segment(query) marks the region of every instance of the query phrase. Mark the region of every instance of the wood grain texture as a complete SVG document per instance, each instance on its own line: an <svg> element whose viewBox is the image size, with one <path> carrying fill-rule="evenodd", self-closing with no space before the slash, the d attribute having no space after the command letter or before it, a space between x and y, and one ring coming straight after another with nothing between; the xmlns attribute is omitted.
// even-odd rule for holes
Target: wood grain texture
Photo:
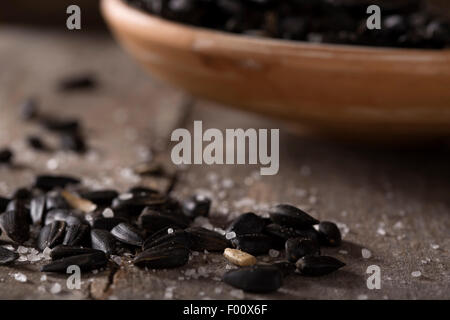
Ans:
<svg viewBox="0 0 450 320"><path fill-rule="evenodd" d="M122 170L141 160L141 147L167 145L166 131L170 124L181 120L190 127L193 120L203 120L204 128L281 128L280 147L280 173L272 177L259 177L257 166L192 166L183 171L175 191L176 196L183 198L197 191L211 191L214 197L211 222L223 228L231 218L256 206L262 208L273 203L287 202L307 208L316 218L344 223L350 229L341 248L323 250L348 264L341 271L319 278L291 277L277 293L266 295L245 294L245 298L304 299L354 299L366 297L372 299L450 299L449 249L450 211L450 145L429 146L418 148L389 148L348 145L304 135L293 134L284 124L270 119L236 111L205 101L199 101L187 116L181 107L184 94L155 81L130 60L109 37L16 29L3 27L0 31L0 146L9 145L16 151L18 167L14 171L0 166L0 195L7 195L17 187L28 185L36 173L49 171L46 166L51 157L59 164L56 171L82 176L87 184L114 186L121 190L138 183L147 184L153 181L137 181ZM48 275L48 281L40 281L39 264L21 264L0 268L0 298L37 299L148 299L165 298L170 291L176 299L197 299L208 298L236 299L236 291L217 280L226 270L227 263L221 254L200 254L180 269L149 272L131 267L125 260L118 271L84 274L82 290L68 290L65 286L66 276ZM34 126L18 120L18 105L28 96L33 94L39 97L44 110L81 117L93 150L86 158L65 154L49 155L28 151L23 142L27 133L42 132ZM66 75L85 71L94 71L100 82L98 90L86 93L63 95L55 90L57 80ZM368 290L366 286L366 268L373 264L380 266L382 273L382 290ZM19 271L27 275L29 281L23 284L14 280L10 274ZM56 281L64 287L62 293L54 295L48 291ZM371 249L372 259L362 259L361 248ZM203 276L188 278L185 273L199 272L199 267L204 267ZM422 271L422 276L416 279L410 275L414 271ZM222 187L225 179L231 179L232 187ZM380 227L387 233L383 236L376 232ZM432 249L431 244L439 244L439 249ZM45 292L38 290L39 286L44 286Z"/></svg>

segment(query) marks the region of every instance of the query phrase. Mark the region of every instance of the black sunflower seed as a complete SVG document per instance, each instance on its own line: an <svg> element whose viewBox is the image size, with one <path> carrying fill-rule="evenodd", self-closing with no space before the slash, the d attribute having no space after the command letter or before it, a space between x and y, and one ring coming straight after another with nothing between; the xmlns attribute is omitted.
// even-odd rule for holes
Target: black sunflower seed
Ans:
<svg viewBox="0 0 450 320"><path fill-rule="evenodd" d="M284 277L288 276L294 273L296 268L295 263L294 263L287 261L283 260L281 261L277 261L273 263L273 266L277 267L282 272L283 276Z"/></svg>
<svg viewBox="0 0 450 320"><path fill-rule="evenodd" d="M137 246L141 246L143 243L143 238L138 229L127 223L120 223L111 230L111 234L118 240L126 244Z"/></svg>
<svg viewBox="0 0 450 320"><path fill-rule="evenodd" d="M278 290L282 285L283 279L282 272L275 266L256 265L256 266L241 268L227 272L223 277L224 282L232 286L243 290L247 292L262 293L269 293Z"/></svg>
<svg viewBox="0 0 450 320"><path fill-rule="evenodd" d="M108 218L102 217L98 217L94 219L92 226L95 229L101 229L105 230L110 231L116 226L121 223L126 223L127 221L126 219L119 217L114 217Z"/></svg>
<svg viewBox="0 0 450 320"><path fill-rule="evenodd" d="M319 245L315 242L309 239L303 238L291 238L286 241L285 246L286 259L287 259L291 262L295 262L302 257L309 255L320 255L320 249Z"/></svg>
<svg viewBox="0 0 450 320"><path fill-rule="evenodd" d="M211 204L211 199L205 196L201 195L196 195L183 202L182 209L184 214L188 217L192 219L193 219L199 216L203 216L205 217L209 215L210 208Z"/></svg>
<svg viewBox="0 0 450 320"><path fill-rule="evenodd" d="M160 195L160 192L157 190L152 188L141 186L137 186L130 188L128 192L134 195L141 196L147 196L156 195Z"/></svg>
<svg viewBox="0 0 450 320"><path fill-rule="evenodd" d="M84 217L78 212L73 210L67 209L53 209L49 211L48 211L45 218L45 225L49 224L55 221L63 221L67 223L67 225L80 224L84 224L85 222Z"/></svg>
<svg viewBox="0 0 450 320"><path fill-rule="evenodd" d="M264 233L280 239L283 245L285 241L291 238L298 238L296 237L308 238L318 243L319 243L319 235L317 231L312 227L305 229L300 230L289 227L278 225L280 224L271 223L264 228Z"/></svg>
<svg viewBox="0 0 450 320"><path fill-rule="evenodd" d="M1 223L5 232L11 240L17 243L21 244L28 240L30 235L29 229L29 212L21 208L17 208L16 210L12 211L8 211L4 213L0 216L1 218Z"/></svg>
<svg viewBox="0 0 450 320"><path fill-rule="evenodd" d="M62 243L64 238L66 226L66 222L62 221L55 221L46 225L41 229L37 242L37 246L41 251L48 247L52 248Z"/></svg>
<svg viewBox="0 0 450 320"><path fill-rule="evenodd" d="M113 200L114 199L119 195L117 191L113 190L99 190L97 191L81 192L80 195L81 197L90 201L94 203L99 206L110 206Z"/></svg>
<svg viewBox="0 0 450 320"><path fill-rule="evenodd" d="M2 213L7 210L6 209L8 205L8 204L10 201L10 199L2 197L0 197L0 213Z"/></svg>
<svg viewBox="0 0 450 320"><path fill-rule="evenodd" d="M92 229L91 232L91 247L95 249L100 250L106 253L107 255L114 254L116 250L116 240L111 234L109 231L98 229Z"/></svg>
<svg viewBox="0 0 450 320"><path fill-rule="evenodd" d="M242 251L249 253L253 255L260 255L265 254L274 247L274 243L272 239L268 236L263 234L248 234L244 235L237 236L231 240L234 247Z"/></svg>
<svg viewBox="0 0 450 320"><path fill-rule="evenodd" d="M78 153L82 153L86 152L87 148L87 146L85 140L83 136L80 132L68 132L70 133L65 133L61 134L60 139L60 143L62 151L63 150L73 151Z"/></svg>
<svg viewBox="0 0 450 320"><path fill-rule="evenodd" d="M63 91L83 90L95 88L97 84L95 79L93 75L89 74L83 74L81 75L77 75L68 77L60 81L59 85L59 89Z"/></svg>
<svg viewBox="0 0 450 320"><path fill-rule="evenodd" d="M138 255L136 257L133 262L136 266L141 267L145 267L153 269L162 269L179 267L184 265L188 262L189 258L189 249L183 246L176 246L165 246L152 248L144 251Z"/></svg>
<svg viewBox="0 0 450 320"><path fill-rule="evenodd" d="M81 181L75 177L59 175L60 176L52 175L40 175L36 177L36 179L34 185L36 188L44 190L50 190L56 188L63 188L71 184L77 184L81 183Z"/></svg>
<svg viewBox="0 0 450 320"><path fill-rule="evenodd" d="M38 107L38 101L33 97L26 99L21 105L20 108L20 115L23 120L30 120L34 119L38 116L39 112Z"/></svg>
<svg viewBox="0 0 450 320"><path fill-rule="evenodd" d="M9 149L5 148L4 149L0 149L0 164L7 164L11 163L12 160L14 156L13 152Z"/></svg>
<svg viewBox="0 0 450 320"><path fill-rule="evenodd" d="M33 198L30 203L30 213L33 224L40 224L44 221L43 220L46 210L46 196L44 193Z"/></svg>
<svg viewBox="0 0 450 320"><path fill-rule="evenodd" d="M306 256L296 261L296 267L299 272L303 275L310 276L320 276L328 274L342 268L345 264L337 259L329 256Z"/></svg>
<svg viewBox="0 0 450 320"><path fill-rule="evenodd" d="M68 204L66 200L59 191L51 191L46 194L46 210L59 209L70 209L70 205Z"/></svg>
<svg viewBox="0 0 450 320"><path fill-rule="evenodd" d="M146 208L149 210L159 210L166 203L167 199L166 197L159 194L137 194L130 193L126 194L123 194L113 200L112 204L112 208L114 211L119 210L127 212L130 215L139 215Z"/></svg>
<svg viewBox="0 0 450 320"><path fill-rule="evenodd" d="M190 239L185 231L181 230L172 231L172 232L164 234L156 239L153 239L153 237L148 238L144 243L143 246L143 250L145 250L164 244L164 245L168 244L172 245L172 246L176 244L184 246L187 248L191 248L191 243Z"/></svg>
<svg viewBox="0 0 450 320"><path fill-rule="evenodd" d="M67 257L72 256L94 253L99 252L103 252L101 251L96 249L77 246L72 246L58 245L52 249L50 253L50 258L51 256L52 260L56 260Z"/></svg>
<svg viewBox="0 0 450 320"><path fill-rule="evenodd" d="M282 225L299 229L312 227L311 226L319 223L319 221L312 217L302 210L290 205L286 204L280 204L270 209L269 213L272 221L281 225Z"/></svg>
<svg viewBox="0 0 450 320"><path fill-rule="evenodd" d="M172 215L165 214L146 208L139 217L138 222L141 228L150 233L156 232L166 227L172 226L176 226L180 228L186 228L188 225L182 220Z"/></svg>
<svg viewBox="0 0 450 320"><path fill-rule="evenodd" d="M339 229L335 223L326 221L322 221L319 225L319 230L320 240L322 245L331 246L339 246L341 243L342 239L341 234Z"/></svg>
<svg viewBox="0 0 450 320"><path fill-rule="evenodd" d="M266 225L266 220L263 218L253 213L249 212L241 215L232 222L228 228L229 232L234 232L238 235L257 233L261 233Z"/></svg>
<svg viewBox="0 0 450 320"><path fill-rule="evenodd" d="M0 247L0 265L5 265L10 263L18 259L19 255L19 254L15 252L2 247Z"/></svg>
<svg viewBox="0 0 450 320"><path fill-rule="evenodd" d="M203 250L212 251L222 251L226 248L230 246L230 242L222 235L214 231L199 227L193 227L185 229L185 231L190 239L191 245L190 249L194 251L205 251Z"/></svg>
<svg viewBox="0 0 450 320"><path fill-rule="evenodd" d="M62 244L67 246L71 246L82 245L86 243L89 237L90 232L89 234L90 229L89 225L78 223L79 224L75 224L67 225L64 239L63 240Z"/></svg>
<svg viewBox="0 0 450 320"><path fill-rule="evenodd" d="M29 146L33 149L37 151L48 151L52 149L39 137L34 135L31 135L27 137L27 142Z"/></svg>
<svg viewBox="0 0 450 320"><path fill-rule="evenodd" d="M150 243L170 233L169 230L171 229L174 233L175 231L184 230L180 228L175 226L167 226L153 233L145 239L145 243L149 244Z"/></svg>
<svg viewBox="0 0 450 320"><path fill-rule="evenodd" d="M46 129L50 131L53 131L57 133L74 132L78 132L80 129L80 124L78 120L74 119L62 119L54 117L48 116L42 116L39 120L41 125Z"/></svg>
<svg viewBox="0 0 450 320"><path fill-rule="evenodd" d="M90 253L67 257L56 260L46 265L41 268L41 272L57 272L66 273L69 266L73 265L77 265L81 271L87 271L101 268L106 265L108 260L104 252L98 251L100 252Z"/></svg>

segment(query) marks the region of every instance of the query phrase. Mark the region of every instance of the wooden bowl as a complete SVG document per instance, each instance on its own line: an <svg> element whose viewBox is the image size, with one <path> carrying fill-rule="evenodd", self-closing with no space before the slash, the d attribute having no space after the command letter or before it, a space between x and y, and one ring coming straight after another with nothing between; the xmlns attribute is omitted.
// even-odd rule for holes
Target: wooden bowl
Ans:
<svg viewBox="0 0 450 320"><path fill-rule="evenodd" d="M250 37L183 25L165 20L137 10L118 0L102 0L101 9L113 32L122 45L154 75L195 95L247 110L281 118L329 133L343 135L382 137L398 136L409 137L438 137L450 135L450 50L425 50L318 44Z"/></svg>

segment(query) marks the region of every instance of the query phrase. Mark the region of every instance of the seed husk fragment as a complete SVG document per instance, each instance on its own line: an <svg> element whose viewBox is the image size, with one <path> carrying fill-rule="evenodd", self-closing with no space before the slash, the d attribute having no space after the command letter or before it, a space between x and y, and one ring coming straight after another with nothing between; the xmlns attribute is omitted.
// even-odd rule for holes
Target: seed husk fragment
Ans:
<svg viewBox="0 0 450 320"><path fill-rule="evenodd" d="M7 249L0 246L0 265L5 265L10 263L18 259L19 255L19 254L13 251Z"/></svg>
<svg viewBox="0 0 450 320"><path fill-rule="evenodd" d="M184 265L188 262L189 258L189 249L183 246L176 245L174 246L164 246L152 248L144 251L138 255L136 257L133 262L136 266L141 267L145 267L153 269L162 269L179 267Z"/></svg>
<svg viewBox="0 0 450 320"><path fill-rule="evenodd" d="M269 213L272 221L281 225L282 225L299 229L304 229L312 226L320 222L302 210L291 205L287 204L280 204L270 209Z"/></svg>
<svg viewBox="0 0 450 320"><path fill-rule="evenodd" d="M275 291L282 286L283 278L281 271L276 266L256 265L251 267L247 267L227 272L223 277L224 282L232 286L243 290L247 292L262 293L267 293Z"/></svg>
<svg viewBox="0 0 450 320"><path fill-rule="evenodd" d="M235 248L253 255L259 255L266 254L269 250L273 248L274 244L272 239L266 235L262 234L248 234L244 235L238 236L230 240Z"/></svg>
<svg viewBox="0 0 450 320"><path fill-rule="evenodd" d="M326 221L322 221L319 225L319 232L321 244L327 246L331 246L336 247L340 245L342 240L341 234L339 229L335 223Z"/></svg>
<svg viewBox="0 0 450 320"><path fill-rule="evenodd" d="M231 245L225 237L218 233L201 227L190 227L185 230L191 242L191 246L190 249L194 251L203 251L205 250L213 252L216 251L222 251Z"/></svg>
<svg viewBox="0 0 450 320"><path fill-rule="evenodd" d="M92 248L100 250L104 252L108 255L116 253L115 252L116 244L116 240L111 234L109 231L98 229L92 229L91 232L91 246Z"/></svg>
<svg viewBox="0 0 450 320"><path fill-rule="evenodd" d="M303 275L308 276L320 276L328 274L342 268L345 264L337 259L329 256L306 256L296 261L296 267L299 272Z"/></svg>
<svg viewBox="0 0 450 320"><path fill-rule="evenodd" d="M97 205L90 201L86 199L84 199L74 194L64 190L61 194L72 208L77 209L83 212L87 213L95 211L97 209Z"/></svg>
<svg viewBox="0 0 450 320"><path fill-rule="evenodd" d="M66 176L60 175L59 176L53 175L40 175L36 177L34 185L36 188L44 190L49 190L57 188L63 188L71 184L78 184L82 182L78 179L70 176Z"/></svg>
<svg viewBox="0 0 450 320"><path fill-rule="evenodd" d="M111 234L118 240L124 243L136 246L141 246L143 243L143 239L138 229L127 223L120 223L111 230Z"/></svg>
<svg viewBox="0 0 450 320"><path fill-rule="evenodd" d="M57 272L66 273L69 266L73 265L77 265L81 271L87 271L97 269L104 267L107 263L107 258L104 252L99 251L99 252L83 254L79 255L65 257L54 261L48 264L43 266L41 269L42 272Z"/></svg>
<svg viewBox="0 0 450 320"><path fill-rule="evenodd" d="M238 235L250 234L261 233L266 225L266 221L261 217L251 212L240 215L237 219L235 219L228 228L229 232L234 232Z"/></svg>
<svg viewBox="0 0 450 320"><path fill-rule="evenodd" d="M91 248L87 248L79 246L72 246L58 245L52 249L50 253L50 258L51 256L52 260L56 260L67 257L85 254L100 252L102 252L102 251L95 249Z"/></svg>
<svg viewBox="0 0 450 320"><path fill-rule="evenodd" d="M227 260L236 265L245 267L246 266L251 266L257 263L257 259L253 256L247 253L240 250L230 248L226 248L224 252L224 256Z"/></svg>
<svg viewBox="0 0 450 320"><path fill-rule="evenodd" d="M40 250L43 250L48 247L52 248L62 243L65 235L65 230L67 225L65 221L55 221L51 223L44 226L41 230L37 241L37 245Z"/></svg>
<svg viewBox="0 0 450 320"><path fill-rule="evenodd" d="M286 241L285 246L286 259L287 259L291 262L295 262L302 257L309 255L320 255L320 248L318 244L313 241L309 239L303 238L291 238Z"/></svg>

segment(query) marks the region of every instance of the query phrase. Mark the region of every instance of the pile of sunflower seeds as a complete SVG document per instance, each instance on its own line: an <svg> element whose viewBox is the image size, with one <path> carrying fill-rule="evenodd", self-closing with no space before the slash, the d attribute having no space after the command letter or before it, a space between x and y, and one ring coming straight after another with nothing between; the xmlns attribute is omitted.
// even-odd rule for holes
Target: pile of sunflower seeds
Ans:
<svg viewBox="0 0 450 320"><path fill-rule="evenodd" d="M206 0L123 0L133 6L166 19L197 26L250 35L304 41L360 45L420 48L442 48L450 46L450 25L447 17L439 16L429 10L427 1L421 0L313 0L287 0L283 1L271 0L220 0L216 1ZM382 13L381 29L370 30L366 26L368 17L367 8L371 5L379 5Z"/></svg>
<svg viewBox="0 0 450 320"><path fill-rule="evenodd" d="M281 204L270 209L270 218L264 218L253 213L242 214L230 224L225 235L202 227L191 226L196 217L208 217L212 201L203 195L195 195L183 201L177 200L168 193L137 185L123 194L113 190L86 190L77 177L57 175L38 175L31 187L18 189L10 198L0 197L0 224L4 233L2 238L17 246L17 250L0 246L0 264L13 264L26 247L34 247L28 260L36 262L41 256L53 260L42 267L41 271L65 273L69 266L78 265L83 272L107 267L109 260L113 261L118 256L132 256L134 266L149 269L163 269L181 267L188 263L191 252L224 252L224 256L232 263L244 267L229 271L223 277L224 282L245 291L262 293L276 291L282 284L283 278L296 272L305 276L318 276L327 274L345 266L342 262L334 258L320 255L320 246L339 246L341 241L340 231L334 223L318 221L303 211L291 205ZM271 264L257 262L256 256L270 253L281 249L285 249L285 259Z"/></svg>

